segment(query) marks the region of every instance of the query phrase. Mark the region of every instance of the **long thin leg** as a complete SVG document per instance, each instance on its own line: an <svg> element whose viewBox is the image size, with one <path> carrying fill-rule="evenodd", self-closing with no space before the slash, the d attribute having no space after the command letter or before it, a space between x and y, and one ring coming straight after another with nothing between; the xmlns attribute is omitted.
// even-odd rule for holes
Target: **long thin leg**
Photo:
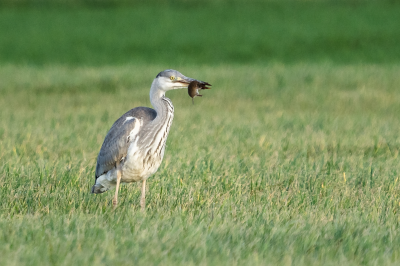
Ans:
<svg viewBox="0 0 400 266"><path fill-rule="evenodd" d="M141 203L141 210L144 211L145 209L145 194L146 184L146 180L143 180L142 183L142 191L140 205Z"/></svg>
<svg viewBox="0 0 400 266"><path fill-rule="evenodd" d="M113 208L114 210L117 206L118 202L118 196L119 188L121 177L121 171L119 170L117 170L117 181L115 195L113 201Z"/></svg>

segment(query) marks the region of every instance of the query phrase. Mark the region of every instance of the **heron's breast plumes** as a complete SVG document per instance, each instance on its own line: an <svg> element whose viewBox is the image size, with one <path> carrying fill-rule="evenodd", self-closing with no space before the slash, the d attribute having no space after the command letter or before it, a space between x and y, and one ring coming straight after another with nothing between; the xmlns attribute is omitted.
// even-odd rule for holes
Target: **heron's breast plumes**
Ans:
<svg viewBox="0 0 400 266"><path fill-rule="evenodd" d="M165 121L157 127L149 127L149 129L144 129L134 142L130 145L126 159L123 168L122 182L126 182L127 183L145 180L156 172L161 164L164 154L166 142L173 119L173 107L168 106L168 110Z"/></svg>

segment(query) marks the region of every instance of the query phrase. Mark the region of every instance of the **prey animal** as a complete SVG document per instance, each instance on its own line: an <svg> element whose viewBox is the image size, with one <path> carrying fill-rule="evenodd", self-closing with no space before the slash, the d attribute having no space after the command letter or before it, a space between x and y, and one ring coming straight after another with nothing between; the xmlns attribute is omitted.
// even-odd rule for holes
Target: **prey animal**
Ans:
<svg viewBox="0 0 400 266"><path fill-rule="evenodd" d="M166 142L170 129L174 115L174 108L170 99L165 97L165 93L170 90L186 88L192 82L196 82L201 86L209 85L209 83L187 77L175 70L168 69L159 73L153 81L150 90L150 101L154 109L146 107L137 107L128 111L115 122L107 134L98 155L95 176L95 183L92 188L91 192L96 194L105 192L111 189L115 189L115 194L112 202L114 209L118 203L118 194L120 183L142 182L141 198L140 204L143 211L145 208L145 200L146 180L158 170L164 156Z"/></svg>
<svg viewBox="0 0 400 266"><path fill-rule="evenodd" d="M196 80L195 80L191 82L190 83L188 87L188 92L189 96L192 98L192 102L194 105L194 98L197 96L201 97L203 96L199 94L199 90L210 89L212 88L210 88L205 86L210 86L212 85L206 82L200 82Z"/></svg>

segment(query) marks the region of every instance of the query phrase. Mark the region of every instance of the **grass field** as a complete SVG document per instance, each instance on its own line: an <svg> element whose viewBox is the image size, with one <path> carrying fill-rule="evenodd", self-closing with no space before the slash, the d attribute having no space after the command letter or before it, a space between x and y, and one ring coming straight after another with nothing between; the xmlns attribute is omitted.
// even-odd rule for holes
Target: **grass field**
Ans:
<svg viewBox="0 0 400 266"><path fill-rule="evenodd" d="M239 40L244 28L261 22L261 11L253 17L250 11L240 18L226 16L230 21L219 23L221 31L211 30L210 43L187 43L187 50L174 46L180 42L180 34L167 35L137 51L130 53L116 48L114 56L112 47L137 42L128 39L117 43L118 23L126 20L150 22L146 12L162 13L163 6L132 8L144 17L129 18L122 15L127 10L95 8L59 9L4 8L0 10L0 32L9 39L0 38L0 259L0 265L331 265L398 265L400 261L400 162L399 158L400 144L400 65L395 61L400 58L395 25L400 19L393 15L400 6L394 2L379 6L373 3L336 4L336 9L329 11L326 3L298 3L303 15L283 23L282 18L293 13L287 4L259 2L254 10L274 6L283 10L282 16L269 17L273 26L269 30L279 37L282 27L287 27L282 46L273 38L255 36L240 45ZM150 106L148 95L150 85L157 72L170 67L179 69L185 75L210 82L214 87L192 103L186 91L171 91L167 95L175 105L175 117L168 140L164 160L158 172L148 180L147 211L142 213L139 207L140 185L133 184L121 187L119 207L115 212L111 210L112 193L93 195L89 193L94 177L96 157L105 135L112 124L121 114L135 106ZM286 44L324 32L326 37L342 36L343 49L334 45L313 54L314 47L326 47L313 41L300 45L298 57ZM357 12L347 19L345 32L336 25L326 28L300 27L314 20L306 15L315 13L340 22L340 12L351 12L355 7ZM198 12L182 33L188 34L204 14L225 10L239 13L240 5L219 3L216 7L193 6ZM364 29L364 36L374 36L372 26L384 36L375 43L361 38L362 48L354 48L347 42L358 29ZM271 55L250 48L265 41L273 42ZM166 15L157 18L167 28L182 22ZM114 27L101 24L104 14L116 20ZM216 47L219 33L233 38ZM153 40L166 29L153 27ZM70 44L58 49L50 49L57 41ZM253 56L234 57L246 50ZM81 39L83 50L72 44ZM204 41L208 32L198 32ZM8 30L7 25L15 25L15 32ZM68 25L68 19L82 26Z"/></svg>

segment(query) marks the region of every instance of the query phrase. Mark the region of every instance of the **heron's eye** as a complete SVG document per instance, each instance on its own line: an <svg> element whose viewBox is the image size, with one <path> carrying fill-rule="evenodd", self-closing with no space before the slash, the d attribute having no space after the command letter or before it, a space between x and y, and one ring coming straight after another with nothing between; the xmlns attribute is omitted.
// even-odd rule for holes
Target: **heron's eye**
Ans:
<svg viewBox="0 0 400 266"><path fill-rule="evenodd" d="M171 80L175 80L175 77L173 76L170 77Z"/></svg>

